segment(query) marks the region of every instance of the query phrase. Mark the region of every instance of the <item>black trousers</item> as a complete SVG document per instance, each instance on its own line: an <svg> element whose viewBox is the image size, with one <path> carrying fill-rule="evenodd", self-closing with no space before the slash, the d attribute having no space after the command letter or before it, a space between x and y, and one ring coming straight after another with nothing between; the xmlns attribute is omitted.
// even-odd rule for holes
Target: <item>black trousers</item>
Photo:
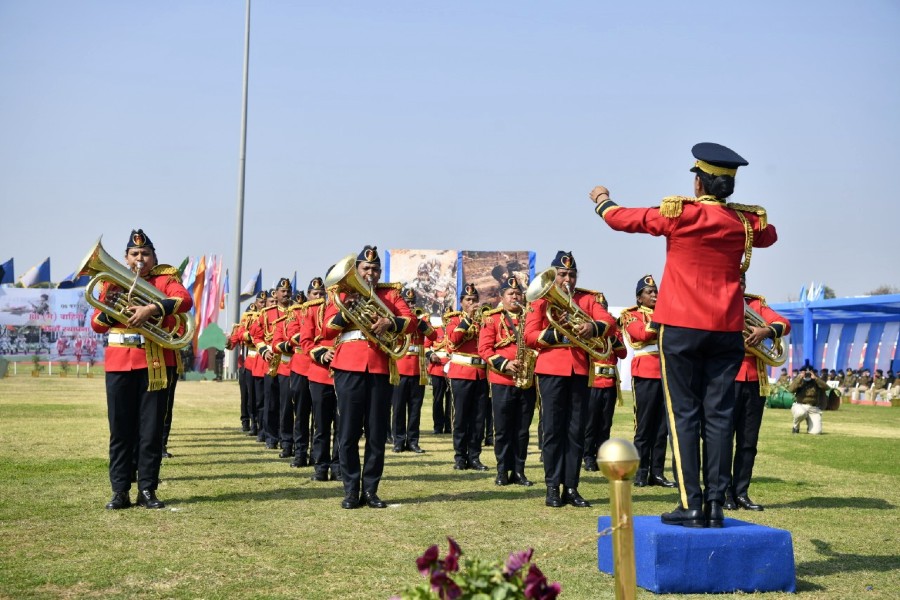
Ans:
<svg viewBox="0 0 900 600"><path fill-rule="evenodd" d="M253 376L254 399L254 405L258 429L263 440L265 440L265 430L264 426L265 420L265 376Z"/></svg>
<svg viewBox="0 0 900 600"><path fill-rule="evenodd" d="M421 412L424 399L424 385L419 384L419 376L409 376L401 375L399 385L393 386L392 405L393 414L392 425L393 444L396 446L407 447L418 445L420 437L420 428Z"/></svg>
<svg viewBox="0 0 900 600"><path fill-rule="evenodd" d="M498 473L505 472L523 473L527 455L529 439L529 431L534 413L536 401L536 391L534 387L523 389L508 385L491 384L493 414L494 418L494 448Z"/></svg>
<svg viewBox="0 0 900 600"><path fill-rule="evenodd" d="M175 394L175 390L178 380L178 374L168 379L168 385L166 389L166 406L163 424L163 449L165 450L167 446L172 423Z"/></svg>
<svg viewBox="0 0 900 600"><path fill-rule="evenodd" d="M543 413L543 452L545 476L545 482L548 487L557 487L561 484L567 488L577 488L580 478L580 471L584 450L584 419L589 392L587 375L556 376L540 374L537 378L540 391Z"/></svg>
<svg viewBox="0 0 900 600"><path fill-rule="evenodd" d="M274 376L265 375L263 378L263 396L264 400L263 409L263 427L265 434L265 439L267 443L271 443L278 444L280 439L279 428L280 389L278 376Z"/></svg>
<svg viewBox="0 0 900 600"><path fill-rule="evenodd" d="M238 380L240 392L240 419L243 426L249 427L256 420L253 416L253 389L252 376L249 370L245 368L241 368L238 373Z"/></svg>
<svg viewBox="0 0 900 600"><path fill-rule="evenodd" d="M293 451L294 441L294 419L297 401L296 390L292 385L293 373L290 375L277 375L279 394L278 433L281 448L291 451Z"/></svg>
<svg viewBox="0 0 900 600"><path fill-rule="evenodd" d="M163 447L162 433L167 399L167 389L152 392L148 390L148 369L115 372L107 371L105 378L110 436L109 449L109 475L111 487L114 492L129 492L135 463L138 471L138 489L143 490L155 490L158 483ZM168 367L167 376L170 382L177 377L174 367Z"/></svg>
<svg viewBox="0 0 900 600"><path fill-rule="evenodd" d="M766 399L760 395L759 381L739 381L734 384L735 396L734 419L734 437L735 443L732 476L732 486L735 496L747 495L757 452L758 440Z"/></svg>
<svg viewBox="0 0 900 600"><path fill-rule="evenodd" d="M635 424L634 443L640 459L639 469L654 475L663 475L665 466L665 456L668 434L667 417L662 383L661 379L633 377Z"/></svg>
<svg viewBox="0 0 900 600"><path fill-rule="evenodd" d="M485 399L488 395L488 383L486 379L474 380L448 378L453 402L454 417L453 432L453 439L456 462L480 460L484 427L484 406L488 403Z"/></svg>
<svg viewBox="0 0 900 600"><path fill-rule="evenodd" d="M718 332L665 325L661 325L658 340L661 357L663 383L681 503L687 509L702 509L704 501L723 501L725 491L730 482L734 397L733 384L744 355L743 339L741 332ZM702 443L702 473L706 488L705 493L701 490L701 439Z"/></svg>
<svg viewBox="0 0 900 600"><path fill-rule="evenodd" d="M293 440L294 454L298 457L309 454L311 445L311 432L314 426L310 424L313 413L313 397L311 393L311 385L307 376L292 372L290 378L290 385L295 395L295 411L293 425Z"/></svg>
<svg viewBox="0 0 900 600"><path fill-rule="evenodd" d="M599 447L609 439L617 400L617 386L603 388L592 387L589 391L586 411L585 428L584 458L591 458L596 459Z"/></svg>
<svg viewBox="0 0 900 600"><path fill-rule="evenodd" d="M315 421L312 449L312 460L316 474L327 474L329 470L336 475L339 471L338 432L337 419L337 403L334 386L315 382L308 382L308 387L311 397L312 410Z"/></svg>
<svg viewBox="0 0 900 600"><path fill-rule="evenodd" d="M450 433L452 430L452 398L448 391L448 384L447 379L443 376L431 375L431 381L433 396L433 417L434 431L438 433Z"/></svg>
<svg viewBox="0 0 900 600"><path fill-rule="evenodd" d="M338 417L338 439L339 459L345 494L348 498L359 494L360 490L376 494L383 471L386 437L389 426L389 411L392 392L388 374L334 370L335 392L337 397ZM359 443L364 428L366 433L363 463L360 462Z"/></svg>
<svg viewBox="0 0 900 600"><path fill-rule="evenodd" d="M479 407L479 411L483 416L483 438L486 442L493 443L494 437L494 424L493 417L492 398L490 393L488 392Z"/></svg>

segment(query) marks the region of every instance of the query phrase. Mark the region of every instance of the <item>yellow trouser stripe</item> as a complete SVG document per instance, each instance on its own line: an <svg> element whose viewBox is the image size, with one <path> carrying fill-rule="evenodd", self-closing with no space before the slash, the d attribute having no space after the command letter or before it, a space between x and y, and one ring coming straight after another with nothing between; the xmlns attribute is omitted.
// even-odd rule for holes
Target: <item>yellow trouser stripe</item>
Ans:
<svg viewBox="0 0 900 600"><path fill-rule="evenodd" d="M673 449L676 457L675 464L677 471L677 477L682 507L686 509L689 508L684 480L680 448L671 397L666 376L667 371L665 353L663 349L663 341L665 326L660 324L658 340L659 345L662 370L662 380L665 400L667 407L667 415L669 422L669 428L672 435L673 445Z"/></svg>

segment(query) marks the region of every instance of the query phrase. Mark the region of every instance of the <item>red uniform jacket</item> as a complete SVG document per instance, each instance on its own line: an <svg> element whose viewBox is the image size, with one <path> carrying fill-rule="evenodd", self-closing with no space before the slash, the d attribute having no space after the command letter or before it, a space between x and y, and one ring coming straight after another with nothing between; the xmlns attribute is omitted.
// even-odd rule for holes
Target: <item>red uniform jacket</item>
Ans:
<svg viewBox="0 0 900 600"><path fill-rule="evenodd" d="M514 382L512 376L503 371L510 360L515 360L518 349L516 342L516 328L524 316L514 314L502 309L497 309L485 313L478 341L478 352L487 364L488 381L493 384L512 386Z"/></svg>
<svg viewBox="0 0 900 600"><path fill-rule="evenodd" d="M446 323L446 337L448 341L448 348L451 353L447 377L451 379L480 380L487 378L486 368L483 360L478 353L478 345L480 326L461 313L454 312L448 314L452 315ZM468 364L463 364L464 361L474 361Z"/></svg>
<svg viewBox="0 0 900 600"><path fill-rule="evenodd" d="M290 376L291 372L291 366L295 349L289 343L289 336L286 331L288 322L295 318L294 311L295 306L291 305L273 323L273 333L270 346L273 351L279 355L280 362L278 368L278 375Z"/></svg>
<svg viewBox="0 0 900 600"><path fill-rule="evenodd" d="M295 306L294 313L294 318L287 323L286 328L287 343L293 350L293 355L290 364L290 368L292 372L304 376L308 376L310 368L312 362L307 350L302 347L300 340L302 330L305 323L311 312L315 312L319 307L325 303L325 299L318 299Z"/></svg>
<svg viewBox="0 0 900 600"><path fill-rule="evenodd" d="M150 284L162 292L167 298L157 304L165 315L162 325L170 331L176 324L175 314L189 312L194 300L181 283L174 268L167 265L157 265L145 279ZM111 343L106 350L104 367L106 371L116 372L147 369L146 352L144 348L118 346ZM98 333L114 332L119 333L138 333L137 330L129 329L124 325L108 317L99 310L95 308L91 322L92 330ZM105 300L107 295L112 292L126 292L117 286L111 286L106 282L102 282L99 298L101 302ZM163 353L166 366L176 366L175 351L166 349Z"/></svg>
<svg viewBox="0 0 900 600"><path fill-rule="evenodd" d="M548 301L542 298L530 303L530 311L526 317L525 340L529 347L539 350L535 370L536 374L553 375L557 376L588 375L588 359L585 351L574 345L552 327L547 317ZM576 288L573 298L575 304L594 320L595 336L614 337L616 329L615 320L597 300L596 295Z"/></svg>
<svg viewBox="0 0 900 600"><path fill-rule="evenodd" d="M611 228L620 231L646 233L667 238L666 261L654 317L656 322L668 325L714 331L741 331L743 327L743 308L739 269L746 242L745 228L737 211L716 200L705 200L684 204L679 217L663 217L658 208L623 208L608 200L598 205L597 210ZM768 247L775 243L778 235L773 225L762 227L760 217L750 212L740 211L753 230L753 247Z"/></svg>
<svg viewBox="0 0 900 600"><path fill-rule="evenodd" d="M386 354L365 338L343 341L339 339L336 343L336 351L332 364L332 368L346 371L367 372L374 374L389 374L389 360ZM396 284L378 284L375 291L377 296L394 315L393 331L400 333L412 333L416 327L416 321L407 304L401 297ZM342 316L334 302L330 301L327 305L324 317L325 328L323 339L339 338L343 333L350 333L358 328ZM343 301L347 295L341 292L340 296Z"/></svg>
<svg viewBox="0 0 900 600"><path fill-rule="evenodd" d="M618 361L627 358L627 349L623 342L623 336L621 330L617 330L613 344L612 351L607 358L600 361L592 361L592 367L594 371L594 376L590 387L599 388L610 388L618 385L618 374L616 367Z"/></svg>
<svg viewBox="0 0 900 600"><path fill-rule="evenodd" d="M302 321L299 334L293 337L298 338L300 347L309 359L307 374L309 381L325 385L335 385L330 373L331 364L324 362L325 354L334 347L334 339L323 339L324 317L326 309L324 300L317 300L307 308L305 317Z"/></svg>
<svg viewBox="0 0 900 600"><path fill-rule="evenodd" d="M649 379L661 379L661 366L658 345L657 347L658 331L650 325L654 318L654 310L643 306L635 306L630 308L623 310L619 320L621 326L625 331L627 342L635 350L631 365L631 375Z"/></svg>
<svg viewBox="0 0 900 600"><path fill-rule="evenodd" d="M444 366L449 360L449 354L446 347L447 341L443 326L435 327L436 338L433 340L427 338L425 343L426 349L426 357L428 360L428 373L433 376L445 377ZM436 356L441 362L432 362L431 357Z"/></svg>
<svg viewBox="0 0 900 600"><path fill-rule="evenodd" d="M410 345L406 355L397 361L398 372L402 376L407 376L420 377L420 354L425 360L426 367L424 376L428 375L425 345L426 340L432 340L436 339L437 335L434 329L430 324L427 315L417 319L416 327L416 331L410 335Z"/></svg>
<svg viewBox="0 0 900 600"><path fill-rule="evenodd" d="M262 358L262 352L269 347L274 333L274 325L270 323L281 317L281 312L278 306L273 306L259 312L257 316L251 323L248 331L251 344L257 353L257 361L252 372L253 377L261 377L267 374L269 367L268 363ZM271 310L272 316L266 316Z"/></svg>
<svg viewBox="0 0 900 600"><path fill-rule="evenodd" d="M745 294L745 300L752 309L762 317L773 332L775 338L779 338L790 333L790 321L773 310L767 305L764 297ZM746 352L740 369L735 381L759 381L760 370L765 374L765 365L753 354Z"/></svg>

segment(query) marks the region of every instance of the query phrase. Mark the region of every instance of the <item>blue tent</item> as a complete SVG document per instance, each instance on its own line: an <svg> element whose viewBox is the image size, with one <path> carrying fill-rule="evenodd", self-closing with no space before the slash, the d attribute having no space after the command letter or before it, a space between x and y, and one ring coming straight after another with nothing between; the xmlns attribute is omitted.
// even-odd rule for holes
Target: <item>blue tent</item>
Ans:
<svg viewBox="0 0 900 600"><path fill-rule="evenodd" d="M772 304L772 309L791 320L792 330L786 341L791 344L791 364L795 369L807 362L817 368L843 369L849 366L855 369L859 367L888 370L896 367L900 329L900 294L852 298L840 298Z"/></svg>

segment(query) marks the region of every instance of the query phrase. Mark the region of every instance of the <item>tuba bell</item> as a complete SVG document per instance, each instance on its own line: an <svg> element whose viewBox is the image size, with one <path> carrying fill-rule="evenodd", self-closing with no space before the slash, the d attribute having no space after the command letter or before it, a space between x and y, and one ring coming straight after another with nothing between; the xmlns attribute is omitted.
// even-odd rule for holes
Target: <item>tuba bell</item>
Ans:
<svg viewBox="0 0 900 600"><path fill-rule="evenodd" d="M593 319L573 302L573 294L563 290L555 284L556 274L556 268L551 267L537 275L529 285L526 291L526 300L530 303L544 297L548 302L547 317L551 326L564 336L573 344L584 350L593 360L602 360L608 357L612 348L611 343L605 338L591 338L587 340L579 337L577 331L583 323L589 322L593 324ZM553 315L560 312L563 318Z"/></svg>
<svg viewBox="0 0 900 600"><path fill-rule="evenodd" d="M327 274L324 283L326 288L337 287L337 291L359 295L360 299L356 302L349 305L341 301L339 293L333 293L334 303L345 318L357 326L364 336L390 357L396 360L404 356L410 343L408 336L401 332L387 332L377 335L372 331L372 326L381 317L392 319L396 316L376 295L373 286L359 277L355 267L356 255L350 254L339 261Z"/></svg>
<svg viewBox="0 0 900 600"><path fill-rule="evenodd" d="M770 366L781 366L787 359L786 353L780 338L767 339L758 345L754 346L745 346L746 351L755 356L764 363ZM744 321L743 336L745 341L752 332L752 327L759 327L766 328L768 325L761 315L752 309L746 302L744 305Z"/></svg>
<svg viewBox="0 0 900 600"><path fill-rule="evenodd" d="M127 307L133 305L147 305L167 299L162 292L131 271L107 253L99 240L75 270L75 277L86 276L92 277L85 288L85 300L92 306L118 322L126 326L131 315ZM175 314L176 322L171 330L163 326L164 315L154 316L137 329L148 339L167 349L178 350L189 344L193 340L194 321L188 314ZM101 301L93 295L94 288L104 281L123 289L122 293L107 294L108 297Z"/></svg>

